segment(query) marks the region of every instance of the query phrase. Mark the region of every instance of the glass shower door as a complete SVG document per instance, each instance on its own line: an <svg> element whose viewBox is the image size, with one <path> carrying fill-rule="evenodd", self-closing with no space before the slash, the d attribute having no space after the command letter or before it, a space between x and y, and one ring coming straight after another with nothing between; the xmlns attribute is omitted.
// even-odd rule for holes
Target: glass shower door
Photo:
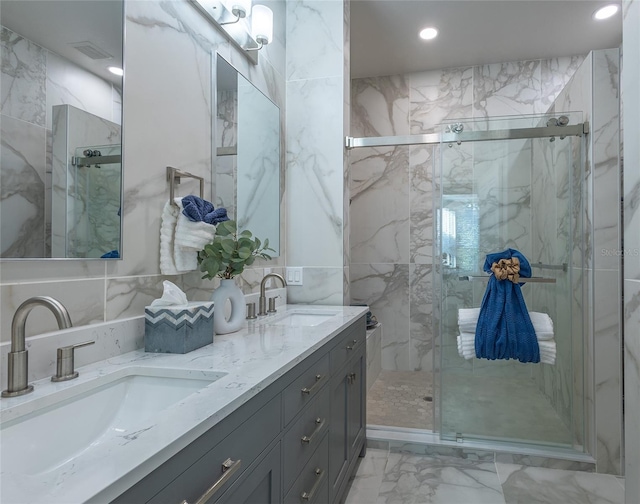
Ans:
<svg viewBox="0 0 640 504"><path fill-rule="evenodd" d="M439 190L436 212L436 238L442 261L437 282L440 286L440 432L444 439L479 439L575 447L580 444L582 433L582 334L580 286L582 281L580 248L573 235L581 226L580 138L567 137L562 139L539 138L467 142L441 145L441 161L434 178ZM458 350L458 309L480 307L487 284L482 268L486 254L503 251L508 248L517 249L530 261L534 276L550 279L555 283L528 283L521 288L529 311L545 312L553 319L556 347L555 364L525 364L512 360L491 360L463 357ZM545 126L549 115L475 121L463 120L464 131L488 131ZM581 121L579 113L571 117L571 125Z"/></svg>

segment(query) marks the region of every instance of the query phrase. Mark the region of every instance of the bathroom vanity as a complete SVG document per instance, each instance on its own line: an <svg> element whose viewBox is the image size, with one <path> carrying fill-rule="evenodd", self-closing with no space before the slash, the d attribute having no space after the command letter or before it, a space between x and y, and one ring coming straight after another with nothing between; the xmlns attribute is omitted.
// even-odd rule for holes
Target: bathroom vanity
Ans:
<svg viewBox="0 0 640 504"><path fill-rule="evenodd" d="M136 351L80 368L76 386L85 387L114 373L132 373L155 384L155 377L171 379L161 396L171 397L171 388L182 388L181 379L193 379L193 390L139 423L119 424L115 421L89 445L52 467L39 467L36 474L15 474L11 469L3 446L3 501L42 502L188 503L319 503L340 502L359 457L365 450L366 400L365 307L303 307L292 304L277 314L249 324L238 333L215 337L214 344L184 355L160 355ZM72 394L73 384L50 384L37 382L33 399L13 399L15 406L3 404L3 430L40 411L42 401L50 404L57 393ZM153 406L153 391L149 384L134 406L143 418ZM82 418L69 418L81 429ZM17 465L29 472L26 463Z"/></svg>

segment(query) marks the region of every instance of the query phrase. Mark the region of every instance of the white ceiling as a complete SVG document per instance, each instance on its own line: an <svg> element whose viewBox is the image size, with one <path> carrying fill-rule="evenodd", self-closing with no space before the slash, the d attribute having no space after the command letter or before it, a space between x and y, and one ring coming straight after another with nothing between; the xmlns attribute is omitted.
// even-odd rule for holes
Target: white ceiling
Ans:
<svg viewBox="0 0 640 504"><path fill-rule="evenodd" d="M595 22L591 16L599 7L613 2L605 0L504 0L500 1L476 0L351 0L351 78L401 74L417 71L502 62L585 54L594 49L619 47L622 40L622 19L620 11L611 19ZM426 26L435 26L439 31L438 37L430 42L419 39L418 32Z"/></svg>
<svg viewBox="0 0 640 504"><path fill-rule="evenodd" d="M121 87L121 77L114 76L107 69L108 65L122 68L123 1L115 0L1 0L0 11L2 25L43 47L64 57L91 72ZM113 57L108 60L94 60L74 48L70 44L88 41Z"/></svg>

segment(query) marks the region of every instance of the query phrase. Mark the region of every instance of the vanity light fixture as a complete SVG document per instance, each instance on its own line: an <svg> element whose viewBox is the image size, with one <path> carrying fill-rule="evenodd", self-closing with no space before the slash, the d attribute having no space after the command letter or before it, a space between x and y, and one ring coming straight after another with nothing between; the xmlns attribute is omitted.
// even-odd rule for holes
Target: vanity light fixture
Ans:
<svg viewBox="0 0 640 504"><path fill-rule="evenodd" d="M225 6L235 17L235 19L231 21L220 22L219 24L222 25L233 24L238 22L247 16L247 12L251 10L251 0L234 0L223 2Z"/></svg>
<svg viewBox="0 0 640 504"><path fill-rule="evenodd" d="M189 0L219 31L225 35L230 42L243 52L252 63L257 64L258 60L258 51L264 46L270 43L273 38L273 11L264 5L256 5L252 7L252 0Z"/></svg>
<svg viewBox="0 0 640 504"><path fill-rule="evenodd" d="M113 66L111 66L107 68L111 73L116 75L119 76L123 76L124 72L122 68L117 67Z"/></svg>
<svg viewBox="0 0 640 504"><path fill-rule="evenodd" d="M246 49L249 50L258 50L272 41L273 37L273 13L271 9L263 5L255 5L252 10L252 36L260 46L256 48Z"/></svg>
<svg viewBox="0 0 640 504"><path fill-rule="evenodd" d="M432 27L426 27L419 32L419 36L424 40L429 40L433 39L438 36L438 31L436 28Z"/></svg>
<svg viewBox="0 0 640 504"><path fill-rule="evenodd" d="M604 20L609 18L613 16L618 12L619 8L618 4L610 4L601 8L594 12L593 17L596 20Z"/></svg>

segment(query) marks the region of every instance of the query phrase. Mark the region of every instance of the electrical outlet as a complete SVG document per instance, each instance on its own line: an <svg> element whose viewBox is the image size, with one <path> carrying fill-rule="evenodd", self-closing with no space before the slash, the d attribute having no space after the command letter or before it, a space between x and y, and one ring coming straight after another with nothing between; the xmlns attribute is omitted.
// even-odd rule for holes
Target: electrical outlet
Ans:
<svg viewBox="0 0 640 504"><path fill-rule="evenodd" d="M289 286L303 286L303 267L286 267L286 281Z"/></svg>
<svg viewBox="0 0 640 504"><path fill-rule="evenodd" d="M272 286L272 278L268 278L265 284L266 289L267 288L271 288ZM264 268L264 276L272 272L272 269L270 268Z"/></svg>

